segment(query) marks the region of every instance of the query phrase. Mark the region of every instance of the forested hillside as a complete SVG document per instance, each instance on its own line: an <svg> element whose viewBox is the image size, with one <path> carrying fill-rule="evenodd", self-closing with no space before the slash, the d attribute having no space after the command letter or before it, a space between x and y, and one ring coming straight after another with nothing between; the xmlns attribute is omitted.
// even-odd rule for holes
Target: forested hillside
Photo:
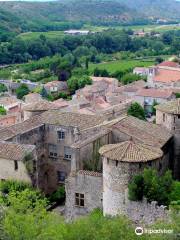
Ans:
<svg viewBox="0 0 180 240"><path fill-rule="evenodd" d="M43 2L0 2L0 34L2 39L3 34L8 32L15 35L22 32L33 31L46 31L63 30L71 28L81 28L85 22L94 25L112 26L134 24L141 24L151 23L153 18L164 18L170 21L180 18L179 11L180 13L180 2L176 2L175 0L166 0L162 2L161 0L136 0L138 1L130 0L86 0L82 1L78 0L67 0L69 1L59 0L61 1Z"/></svg>
<svg viewBox="0 0 180 240"><path fill-rule="evenodd" d="M10 31L16 33L27 31L41 31L58 30L62 30L75 27L80 28L84 22L92 23L98 25L108 25L128 23L143 23L147 22L144 19L143 14L139 14L136 10L131 9L123 4L115 1L95 0L92 1L88 0L82 1L78 0L76 1L72 0L65 3L64 1L54 2L0 2L0 29L1 33Z"/></svg>
<svg viewBox="0 0 180 240"><path fill-rule="evenodd" d="M180 1L172 0L135 0L137 1L131 0L117 0L118 2L126 4L127 6L131 6L134 10L135 9L144 14L148 17L162 18L175 19L180 19Z"/></svg>

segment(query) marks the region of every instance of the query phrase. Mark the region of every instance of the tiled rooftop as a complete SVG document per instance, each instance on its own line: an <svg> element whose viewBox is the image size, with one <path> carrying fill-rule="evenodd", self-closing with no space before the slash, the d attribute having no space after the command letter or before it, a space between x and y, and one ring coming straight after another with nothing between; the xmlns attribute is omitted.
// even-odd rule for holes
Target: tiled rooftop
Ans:
<svg viewBox="0 0 180 240"><path fill-rule="evenodd" d="M161 90L163 89L156 89L151 88L147 89L143 89L139 90L136 94L136 96L148 97L161 98L168 98L173 94L172 90L167 89Z"/></svg>
<svg viewBox="0 0 180 240"><path fill-rule="evenodd" d="M158 148L156 148L149 146L143 144L135 143L132 141L127 141L120 143L116 144L112 144L106 145L100 148L99 153L105 157L112 160L116 160L124 162L145 162L155 160L162 157L163 155L163 151Z"/></svg>
<svg viewBox="0 0 180 240"><path fill-rule="evenodd" d="M24 106L23 109L26 111L46 111L52 109L57 109L58 107L54 105L53 104L53 103L46 100L40 100L34 103L31 103Z"/></svg>
<svg viewBox="0 0 180 240"><path fill-rule="evenodd" d="M165 144L172 136L169 131L165 128L152 123L147 122L131 116L126 116L120 120L112 126L112 129L115 129L130 136L131 137L140 141L141 143L162 148Z"/></svg>
<svg viewBox="0 0 180 240"><path fill-rule="evenodd" d="M163 67L158 67L157 72L154 78L154 81L160 82L164 82L167 83L180 81L180 68Z"/></svg>
<svg viewBox="0 0 180 240"><path fill-rule="evenodd" d="M49 111L42 113L44 114L34 116L27 120L21 123L8 127L0 129L0 139L3 140L7 140L20 134L22 134L31 130L39 127L44 125L45 124L60 125L64 126L77 127L81 130L87 129L103 123L104 119L103 117L76 113L68 112L62 112L58 110L49 110Z"/></svg>
<svg viewBox="0 0 180 240"><path fill-rule="evenodd" d="M170 101L163 104L158 105L155 107L156 109L161 111L164 112L172 114L180 114L180 99L176 99L171 101Z"/></svg>
<svg viewBox="0 0 180 240"><path fill-rule="evenodd" d="M7 106L14 104L18 104L22 102L21 101L15 97L14 96L8 97L10 96L6 97L0 97L0 105Z"/></svg>
<svg viewBox="0 0 180 240"><path fill-rule="evenodd" d="M0 142L0 158L14 160L23 160L24 158L27 154L32 152L35 148L35 146L29 145L22 145L14 143Z"/></svg>
<svg viewBox="0 0 180 240"><path fill-rule="evenodd" d="M105 118L97 116L82 114L70 112L63 112L56 110L51 110L44 113L40 116L41 120L41 122L48 124L59 125L66 126L77 127L81 130L93 127L102 123L103 123L104 119Z"/></svg>
<svg viewBox="0 0 180 240"><path fill-rule="evenodd" d="M74 171L69 174L71 175L69 176L74 177L78 175L83 175L97 177L102 177L102 173L92 171L84 170L80 170L78 171Z"/></svg>
<svg viewBox="0 0 180 240"><path fill-rule="evenodd" d="M7 127L0 129L0 139L3 140L8 140L20 134L22 134L36 128L44 125L40 120L39 116L35 116L21 123L19 123L9 127Z"/></svg>
<svg viewBox="0 0 180 240"><path fill-rule="evenodd" d="M158 66L162 66L165 67L163 66L168 67L179 67L179 64L175 62L171 61L163 61L163 62L157 65Z"/></svg>

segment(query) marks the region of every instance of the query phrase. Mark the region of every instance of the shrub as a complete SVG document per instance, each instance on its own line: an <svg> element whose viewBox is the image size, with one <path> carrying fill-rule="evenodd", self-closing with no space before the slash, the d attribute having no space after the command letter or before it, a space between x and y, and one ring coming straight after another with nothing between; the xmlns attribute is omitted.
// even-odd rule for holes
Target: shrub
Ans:
<svg viewBox="0 0 180 240"><path fill-rule="evenodd" d="M142 76L136 74L130 73L125 74L121 79L121 82L125 85L131 83L135 81L137 81L143 78L142 77Z"/></svg>
<svg viewBox="0 0 180 240"><path fill-rule="evenodd" d="M7 85L5 85L2 83L0 83L0 93L5 92L9 91L8 90L6 86Z"/></svg>
<svg viewBox="0 0 180 240"><path fill-rule="evenodd" d="M147 119L145 117L145 112L143 108L139 103L135 102L133 103L132 103L128 109L127 113L128 115L136 117L142 120L143 120Z"/></svg>
<svg viewBox="0 0 180 240"><path fill-rule="evenodd" d="M0 106L0 115L6 115L7 111L6 110L3 106Z"/></svg>
<svg viewBox="0 0 180 240"><path fill-rule="evenodd" d="M60 202L60 203L64 202L65 198L65 187L64 186L60 186L57 190L57 191L54 192L49 198L50 202Z"/></svg>
<svg viewBox="0 0 180 240"><path fill-rule="evenodd" d="M88 85L92 84L92 81L90 77L85 75L85 76L80 77L76 76L72 77L69 79L68 79L67 83L69 88L71 92L72 93L73 93L78 89L82 88L86 85Z"/></svg>
<svg viewBox="0 0 180 240"><path fill-rule="evenodd" d="M21 84L19 88L16 89L16 92L17 98L21 99L30 92L28 86L25 84Z"/></svg>
<svg viewBox="0 0 180 240"><path fill-rule="evenodd" d="M138 175L134 176L132 184L131 182L128 187L129 187L129 199L133 201L139 201L143 199L143 192L144 184L144 180L142 175Z"/></svg>
<svg viewBox="0 0 180 240"><path fill-rule="evenodd" d="M164 205L168 206L170 204L171 200L179 200L178 197L174 197L177 195L180 196L180 194L179 185L174 184L172 177L171 171L167 171L163 176L158 176L157 171L153 169L144 169L144 170L143 174L135 175L132 180L128 187L129 189L129 199L133 201L137 201L142 200L144 196L146 198L148 202L155 201L157 201L159 205Z"/></svg>
<svg viewBox="0 0 180 240"><path fill-rule="evenodd" d="M31 188L30 184L24 182L13 180L7 180L5 181L1 181L0 184L0 190L2 193L7 194L12 191L20 191L20 192L26 189L27 188Z"/></svg>
<svg viewBox="0 0 180 240"><path fill-rule="evenodd" d="M172 190L170 194L170 200L173 201L179 201L180 203L180 182L178 181L174 181L172 188Z"/></svg>

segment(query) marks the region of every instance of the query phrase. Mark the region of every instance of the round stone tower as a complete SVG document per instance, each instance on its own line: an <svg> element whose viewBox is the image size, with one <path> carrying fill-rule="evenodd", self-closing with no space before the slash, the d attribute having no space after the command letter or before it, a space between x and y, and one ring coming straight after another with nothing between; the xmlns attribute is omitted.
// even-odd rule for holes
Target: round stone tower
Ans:
<svg viewBox="0 0 180 240"><path fill-rule="evenodd" d="M106 145L100 148L99 152L102 156L103 160L103 211L104 215L109 215L114 216L120 214L126 214L126 207L128 184L134 175L135 175L142 171L144 168L149 167L159 168L159 166L163 153L160 149L149 146L143 144L135 143L132 141L126 141L121 143L115 144Z"/></svg>

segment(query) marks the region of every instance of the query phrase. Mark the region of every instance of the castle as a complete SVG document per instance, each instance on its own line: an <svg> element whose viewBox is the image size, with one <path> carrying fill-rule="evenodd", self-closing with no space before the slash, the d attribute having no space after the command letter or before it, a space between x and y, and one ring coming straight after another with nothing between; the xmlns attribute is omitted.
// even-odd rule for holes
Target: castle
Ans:
<svg viewBox="0 0 180 240"><path fill-rule="evenodd" d="M103 209L104 215L115 215L121 213L126 213L126 208L128 184L134 175L143 171L144 168L152 167L158 170L159 174L163 173L169 168L173 170L174 177L180 179L180 142L179 138L180 108L180 103L178 99L173 101L157 106L156 124L149 123L130 116L123 115L110 119L102 115L87 115L78 113L64 112L56 109L43 112L32 116L23 122L12 126L0 129L0 143L1 147L0 154L0 180L13 179L22 180L31 183L43 191L48 194L56 190L59 185L65 184L66 190L66 200L65 213L68 218L72 219L80 215L84 215L98 207Z"/></svg>

